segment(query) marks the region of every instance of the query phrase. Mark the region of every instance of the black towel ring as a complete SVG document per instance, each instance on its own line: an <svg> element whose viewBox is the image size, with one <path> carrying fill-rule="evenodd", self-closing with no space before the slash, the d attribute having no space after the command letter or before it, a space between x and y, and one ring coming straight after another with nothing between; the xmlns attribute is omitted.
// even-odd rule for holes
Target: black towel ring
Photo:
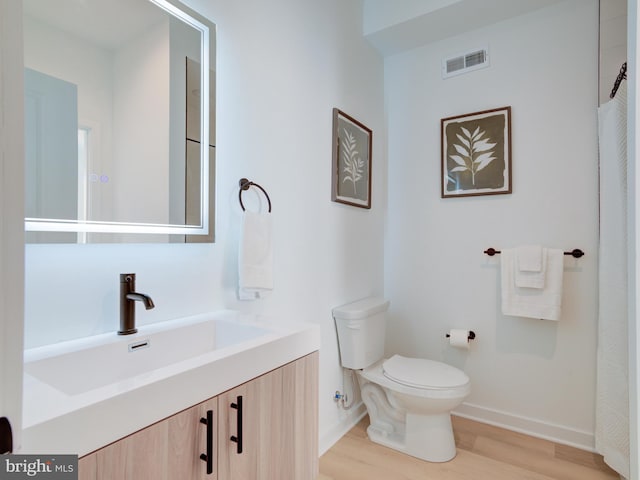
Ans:
<svg viewBox="0 0 640 480"><path fill-rule="evenodd" d="M242 192L249 189L252 185L256 187L262 191L266 198L268 203L268 212L271 213L271 201L269 196L263 187L256 183L252 182L245 178L240 178L239 183L240 189L238 194L239 202L243 211L246 211L242 199Z"/></svg>

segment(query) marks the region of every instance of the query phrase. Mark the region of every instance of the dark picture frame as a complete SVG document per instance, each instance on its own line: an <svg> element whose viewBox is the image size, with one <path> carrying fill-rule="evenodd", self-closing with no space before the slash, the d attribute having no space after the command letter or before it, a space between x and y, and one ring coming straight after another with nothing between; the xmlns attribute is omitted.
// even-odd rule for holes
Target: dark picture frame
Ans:
<svg viewBox="0 0 640 480"><path fill-rule="evenodd" d="M371 175L372 153L372 130L359 121L339 109L333 108L332 186L332 201L366 209L371 209Z"/></svg>
<svg viewBox="0 0 640 480"><path fill-rule="evenodd" d="M498 108L445 118L441 119L441 198L470 196L508 194L512 193L511 125L511 106Z"/></svg>

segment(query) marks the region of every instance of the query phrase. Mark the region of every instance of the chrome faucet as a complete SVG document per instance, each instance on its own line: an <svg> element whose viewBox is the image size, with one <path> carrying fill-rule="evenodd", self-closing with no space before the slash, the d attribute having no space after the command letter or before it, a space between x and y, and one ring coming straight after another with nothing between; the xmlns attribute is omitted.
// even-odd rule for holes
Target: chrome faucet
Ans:
<svg viewBox="0 0 640 480"><path fill-rule="evenodd" d="M135 292L135 279L136 275L133 273L120 274L120 328L117 335L124 335L133 334L137 332L135 325L135 301L141 301L147 310L154 308L154 304L151 298L147 295Z"/></svg>

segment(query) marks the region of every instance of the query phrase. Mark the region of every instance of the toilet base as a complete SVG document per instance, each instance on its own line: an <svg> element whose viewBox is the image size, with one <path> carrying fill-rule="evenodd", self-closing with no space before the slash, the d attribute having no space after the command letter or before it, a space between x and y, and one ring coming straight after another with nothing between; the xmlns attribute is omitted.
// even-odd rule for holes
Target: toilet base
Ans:
<svg viewBox="0 0 640 480"><path fill-rule="evenodd" d="M452 427L450 413L434 415L423 415L407 414L404 436L389 431L372 424L367 429L367 435L371 441L426 461L433 462L446 462L452 460L457 454Z"/></svg>
<svg viewBox="0 0 640 480"><path fill-rule="evenodd" d="M448 412L443 414L423 415L407 414L406 427L406 444L407 448L406 452L411 455L432 462L445 462L454 458L456 454L456 450L450 415Z"/></svg>
<svg viewBox="0 0 640 480"><path fill-rule="evenodd" d="M358 376L362 397L369 415L370 423L367 432L369 439L374 442L429 462L447 462L456 456L456 450L450 411L462 401L466 395L460 397L428 400L396 392L370 381L361 374Z"/></svg>

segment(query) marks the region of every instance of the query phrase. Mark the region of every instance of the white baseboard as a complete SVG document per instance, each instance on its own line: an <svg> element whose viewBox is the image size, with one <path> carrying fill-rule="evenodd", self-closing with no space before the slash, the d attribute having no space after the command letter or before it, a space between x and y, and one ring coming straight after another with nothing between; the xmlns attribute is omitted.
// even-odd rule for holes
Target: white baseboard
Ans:
<svg viewBox="0 0 640 480"><path fill-rule="evenodd" d="M513 431L591 452L595 452L595 441L593 433L572 428L481 406L467 403L463 403L451 413L454 415L503 428ZM327 451L367 414L365 405L361 402L351 408L344 419L320 431L319 444L319 456L323 455Z"/></svg>
<svg viewBox="0 0 640 480"><path fill-rule="evenodd" d="M364 403L360 402L360 403L351 407L347 412L346 416L341 421L337 422L326 429L321 429L319 433L319 455L321 456L327 451L364 417L367 412Z"/></svg>
<svg viewBox="0 0 640 480"><path fill-rule="evenodd" d="M592 452L595 452L595 441L593 432L588 432L531 418L467 403L463 403L454 410L451 414L480 422L500 427L517 432Z"/></svg>

